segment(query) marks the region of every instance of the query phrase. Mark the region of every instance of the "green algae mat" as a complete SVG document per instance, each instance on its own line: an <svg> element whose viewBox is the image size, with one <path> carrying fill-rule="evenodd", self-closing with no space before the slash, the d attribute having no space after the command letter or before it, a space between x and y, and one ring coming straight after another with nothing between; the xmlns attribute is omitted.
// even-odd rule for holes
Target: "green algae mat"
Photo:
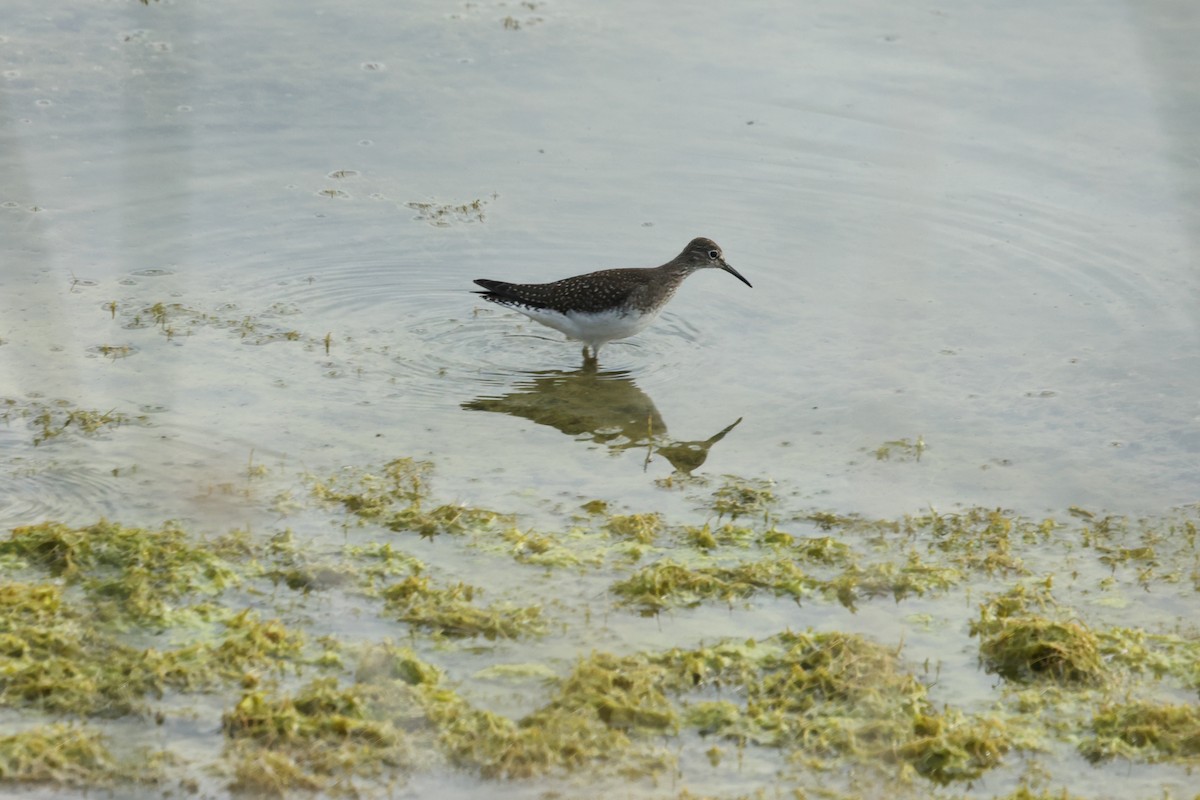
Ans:
<svg viewBox="0 0 1200 800"><path fill-rule="evenodd" d="M44 789L133 796L391 796L400 791L498 791L514 796L590 797L601 788L631 797L924 797L1059 798L1104 796L1103 781L1132 769L1185 786L1200 761L1200 638L1188 615L1200 586L1196 507L1131 521L1069 508L1060 518L1028 519L993 508L876 519L786 508L772 483L731 478L669 487L696 500L696 518L678 523L656 511L615 513L603 498L545 514L537 526L515 515L446 502L435 495L433 464L401 457L378 467L303 478L275 531L193 531L171 521L147 529L104 520L80 527L48 521L15 528L0 542L0 786L5 792ZM323 535L302 537L286 524L288 515L322 522ZM1181 797L1151 780L1143 798Z"/></svg>

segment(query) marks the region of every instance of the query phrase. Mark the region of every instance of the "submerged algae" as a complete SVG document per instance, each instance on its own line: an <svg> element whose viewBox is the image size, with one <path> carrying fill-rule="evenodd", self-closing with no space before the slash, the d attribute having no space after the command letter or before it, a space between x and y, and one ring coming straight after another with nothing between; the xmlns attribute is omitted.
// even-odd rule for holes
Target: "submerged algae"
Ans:
<svg viewBox="0 0 1200 800"><path fill-rule="evenodd" d="M81 788L94 788L135 781L147 782L157 780L160 776L152 761L123 761L113 756L102 735L76 725L55 724L34 728L12 735L0 735L0 781L22 784L48 784Z"/></svg>
<svg viewBox="0 0 1200 800"><path fill-rule="evenodd" d="M176 648L143 650L121 642L119 638L96 627L88 609L67 601L58 585L13 583L0 586L0 646L5 660L0 675L0 701L7 705L37 709L46 713L112 718L149 712L148 701L161 698L166 691L205 691L242 680L249 670L276 669L282 661L299 658L304 636L290 631L277 621L262 622L248 609L221 623L228 633L221 637Z"/></svg>
<svg viewBox="0 0 1200 800"><path fill-rule="evenodd" d="M286 797L291 789L328 789L335 780L345 790L351 788L353 775L378 775L384 767L401 767L412 757L406 738L359 687L340 688L335 678L321 678L304 685L293 695L271 696L260 690L247 691L234 708L223 716L222 728L232 745L236 762L233 790Z"/></svg>
<svg viewBox="0 0 1200 800"><path fill-rule="evenodd" d="M644 614L654 614L671 607L691 607L708 600L717 600L728 603L747 599L760 592L802 600L816 593L835 598L848 609L854 610L859 600L890 594L897 602L911 594L920 595L949 588L961 579L961 573L955 569L925 564L913 553L901 567L889 562L872 564L865 567L849 564L841 572L825 578L805 572L785 552L776 557L730 565L708 565L693 567L667 560L648 566L613 584L611 590L623 604L634 606Z"/></svg>
<svg viewBox="0 0 1200 800"><path fill-rule="evenodd" d="M204 546L194 545L186 532L171 522L156 530L128 527L104 520L78 529L52 522L15 528L7 541L0 542L0 555L18 559L82 589L94 604L97 615L119 624L167 624L180 613L179 602L213 596L240 580L230 564ZM198 604L190 610L204 610Z"/></svg>
<svg viewBox="0 0 1200 800"><path fill-rule="evenodd" d="M924 685L902 668L898 653L857 636L808 632L780 634L760 642L727 642L696 650L672 650L651 658L671 670L670 688L686 699L688 692L712 693L743 699L704 700L689 709L685 719L704 734L788 749L811 766L823 769L846 760L865 767L894 763L939 782L973 778L996 764L1013 743L1003 724L989 717L970 717L952 709L935 710Z"/></svg>
<svg viewBox="0 0 1200 800"><path fill-rule="evenodd" d="M797 601L812 593L815 584L798 566L787 560L770 559L733 566L708 566L692 568L666 559L640 570L629 577L613 584L611 590L623 604L637 607L642 614L654 614L673 606L695 606L707 600L718 600L728 603L749 597L760 591L769 591L778 596L790 596Z"/></svg>
<svg viewBox="0 0 1200 800"><path fill-rule="evenodd" d="M1098 684L1106 677L1106 670L1100 656L1099 641L1095 634L1083 623L1070 618L1055 619L1028 612L1029 605L1036 604L1042 608L1056 605L1048 591L1037 591L1030 595L1022 585L981 604L979 619L971 623L971 634L980 637L980 656L986 668L1012 681L1025 682L1048 678L1067 684Z"/></svg>
<svg viewBox="0 0 1200 800"><path fill-rule="evenodd" d="M149 418L145 415L133 415L112 409L106 411L78 408L66 400L47 402L40 400L19 400L15 398L1 398L0 403L0 422L8 424L17 420L25 420L33 431L32 443L37 447L74 431L87 436L130 424L145 425ZM102 347L101 352L106 355L112 355Z"/></svg>
<svg viewBox="0 0 1200 800"><path fill-rule="evenodd" d="M428 481L433 469L431 463L410 458L399 458L387 463L380 476L352 469L323 481L313 480L311 490L313 496L326 502L339 504L361 521L375 522L395 532L411 531L429 539L440 534L460 534L489 529L499 523L512 521L512 517L488 510L453 504L440 504L431 509L425 508L430 497Z"/></svg>
<svg viewBox="0 0 1200 800"><path fill-rule="evenodd" d="M774 482L767 480L746 480L727 475L724 482L712 495L711 508L721 518L727 515L735 522L739 516L753 516L760 515L765 519L769 518L770 509L775 505Z"/></svg>
<svg viewBox="0 0 1200 800"><path fill-rule="evenodd" d="M389 611L401 620L439 635L453 637L516 638L522 636L539 634L545 630L540 606L514 606L510 604L499 604L480 607L474 603L475 596L481 592L479 588L460 582L443 588L435 587L426 576L413 575L382 590L381 594Z"/></svg>
<svg viewBox="0 0 1200 800"><path fill-rule="evenodd" d="M565 531L521 532L491 512L430 548L432 564L447 550L471 549L471 558L514 557L556 587L575 577L550 574L536 558L578 569L597 591L578 593L583 602L648 611L715 600L748 604L770 594L851 607L875 596L907 597L988 583L975 626L982 663L1007 678L987 711L942 704L928 664L923 679L904 664L898 647L839 632L793 633L621 653L595 652L569 663L521 653L527 668L563 677L520 687L522 714L499 714L474 683L458 684L430 660L450 651L484 659L515 645L480 641L538 633L546 626L539 607L478 606L479 587L435 581L422 561L349 531L341 549L311 548L285 532L266 537L243 534L191 545L172 534L142 536L105 522L88 528L29 526L0 550L0 558L28 580L6 598L0 642L16 669L0 674L3 701L28 713L104 715L163 714L187 692L219 693L225 700L225 760L199 766L226 774L235 792L262 794L385 792L424 764L450 762L484 779L549 776L694 777L695 760L728 770L752 748L775 752L788 776L872 775L922 793L915 781L961 784L1043 746L1079 747L1089 757L1191 764L1186 708L1114 702L1115 691L1151 691L1138 675L1196 687L1196 639L1187 629L1170 635L1095 625L1050 595L1054 575L1032 576L1038 548L1068 553L1076 570L1086 557L1107 569L1102 591L1148 579L1183 593L1195 545L1094 516L1084 525L1028 521L994 509L877 520L823 515L779 519L770 499L760 522L746 512L738 524L673 525L657 514L610 515L600 506ZM332 600L400 620L422 657L405 648L355 649L330 636L311 642L272 613L307 614ZM370 491L313 492L358 519L388 529L401 511L422 516L432 503L422 462L398 459ZM73 636L77 645L57 673L37 673L34 662L52 663L50 647ZM139 649L126 640L165 633L163 651ZM103 664L126 682L120 687L86 663ZM247 597L259 598L264 617L243 607ZM111 582L130 582L137 590L104 589ZM1017 589L1002 591L1011 575L1023 578ZM312 668L331 678L293 675ZM654 564L630 564L634 551ZM1015 668L999 668L1014 653ZM170 703L151 705L165 691Z"/></svg>
<svg viewBox="0 0 1200 800"><path fill-rule="evenodd" d="M1200 763L1200 709L1193 705L1156 704L1147 702L1109 704L1097 710L1090 724L1092 735L1079 745L1080 752L1091 761L1095 762L1119 757L1131 760L1152 762L1170 759L1181 760L1194 764Z"/></svg>

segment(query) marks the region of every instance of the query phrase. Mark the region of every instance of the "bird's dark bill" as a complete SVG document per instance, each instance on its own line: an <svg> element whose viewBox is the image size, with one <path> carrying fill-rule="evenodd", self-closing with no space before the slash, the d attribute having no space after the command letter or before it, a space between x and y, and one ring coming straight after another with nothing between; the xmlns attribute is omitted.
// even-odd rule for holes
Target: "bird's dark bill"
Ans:
<svg viewBox="0 0 1200 800"><path fill-rule="evenodd" d="M753 288L750 282L729 264L722 262L722 268L743 282L749 287Z"/></svg>

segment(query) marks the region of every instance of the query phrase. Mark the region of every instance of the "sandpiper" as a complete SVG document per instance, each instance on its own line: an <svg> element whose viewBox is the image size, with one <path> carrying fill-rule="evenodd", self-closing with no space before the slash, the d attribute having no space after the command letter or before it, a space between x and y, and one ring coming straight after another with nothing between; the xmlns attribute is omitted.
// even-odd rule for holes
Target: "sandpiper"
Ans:
<svg viewBox="0 0 1200 800"><path fill-rule="evenodd" d="M696 238L691 241L677 257L659 267L602 270L543 284L518 284L486 279L475 280L485 291L478 292L485 300L514 309L540 323L563 333L570 339L583 341L585 362L597 358L601 346L606 342L631 336L648 326L671 298L685 278L700 269L715 268L725 270L749 286L750 282L725 261L720 247L709 238Z"/></svg>

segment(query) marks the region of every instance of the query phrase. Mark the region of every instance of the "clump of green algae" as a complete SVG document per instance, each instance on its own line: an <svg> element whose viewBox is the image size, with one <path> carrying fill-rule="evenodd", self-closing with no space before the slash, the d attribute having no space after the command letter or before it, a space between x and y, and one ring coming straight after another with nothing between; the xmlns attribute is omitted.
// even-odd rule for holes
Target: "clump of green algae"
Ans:
<svg viewBox="0 0 1200 800"><path fill-rule="evenodd" d="M160 775L149 764L123 763L112 754L101 735L74 725L54 724L34 728L13 734L0 735L0 782L24 784L49 784L79 788L108 787L120 782L156 780Z"/></svg>
<svg viewBox="0 0 1200 800"><path fill-rule="evenodd" d="M139 623L165 623L179 611L179 602L198 595L214 595L238 580L234 570L218 555L193 544L182 529L170 523L157 530L128 527L102 520L92 525L78 528L52 522L15 528L8 540L0 543L0 555L18 559L81 588L96 605L98 613L105 619Z"/></svg>
<svg viewBox="0 0 1200 800"><path fill-rule="evenodd" d="M813 592L813 581L793 562L781 559L768 559L729 567L721 566L690 567L668 560L661 561L638 571L629 577L612 584L611 591L625 604L636 607L644 614L653 614L672 606L694 606L708 600L717 600L728 603L747 598L761 590L769 591L778 596L788 596L798 600Z"/></svg>
<svg viewBox="0 0 1200 800"><path fill-rule="evenodd" d="M332 780L349 780L354 774L377 773L387 767L397 768L407 764L410 756L404 734L373 707L372 699L357 686L340 688L335 678L319 678L300 688L294 695L271 696L257 688L246 692L234 708L223 716L222 728L233 745L236 761L234 790L281 796L291 789L325 789Z"/></svg>
<svg viewBox="0 0 1200 800"><path fill-rule="evenodd" d="M399 619L443 636L460 637L482 636L487 639L512 638L544 632L545 628L540 607L503 604L481 607L473 602L481 589L461 582L442 588L434 586L426 576L412 575L399 582L391 585L381 591L387 609Z"/></svg>
<svg viewBox="0 0 1200 800"><path fill-rule="evenodd" d="M1086 625L1071 619L1056 619L1028 612L1033 602L1043 607L1054 602L1048 593L1029 594L1022 585L981 605L979 620L972 623L971 632L981 638L980 655L986 668L1010 680L1024 682L1047 678L1070 684L1097 684L1105 678L1106 671L1101 659L1099 640Z"/></svg>
<svg viewBox="0 0 1200 800"><path fill-rule="evenodd" d="M412 531L426 537L449 533L458 534L490 528L501 522L510 522L511 518L489 510L451 504L440 504L428 509L430 495L429 478L433 468L430 463L409 458L400 458L387 463L379 475L354 471L325 480L312 482L312 494L323 501L339 504L360 520L374 523L396 532Z"/></svg>
<svg viewBox="0 0 1200 800"><path fill-rule="evenodd" d="M1183 759L1195 763L1200 760L1200 709L1194 705L1160 704L1145 702L1128 702L1107 705L1097 710L1091 722L1091 736L1080 744L1080 752L1090 760L1096 762L1120 757L1131 760L1156 762L1172 759Z"/></svg>

